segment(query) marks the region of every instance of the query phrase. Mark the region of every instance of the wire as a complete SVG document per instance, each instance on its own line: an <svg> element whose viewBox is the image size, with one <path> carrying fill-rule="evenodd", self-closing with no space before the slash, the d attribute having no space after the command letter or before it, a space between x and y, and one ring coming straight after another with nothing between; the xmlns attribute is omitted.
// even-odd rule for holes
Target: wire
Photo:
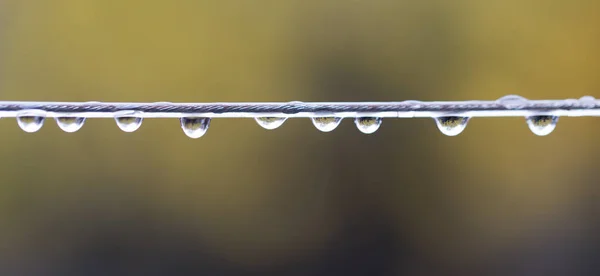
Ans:
<svg viewBox="0 0 600 276"><path fill-rule="evenodd" d="M419 101L385 102L307 102L239 103L171 103L167 102L147 103L85 102L22 102L0 101L0 117L38 116L45 117L55 117L112 118L119 117L164 118L199 117L224 118L277 117L378 117L382 118L443 117L453 116L470 117L505 117L543 115L560 116L600 116L600 101L588 96L577 99L555 100L528 100L519 96L509 95L494 101L433 101L429 102Z"/></svg>

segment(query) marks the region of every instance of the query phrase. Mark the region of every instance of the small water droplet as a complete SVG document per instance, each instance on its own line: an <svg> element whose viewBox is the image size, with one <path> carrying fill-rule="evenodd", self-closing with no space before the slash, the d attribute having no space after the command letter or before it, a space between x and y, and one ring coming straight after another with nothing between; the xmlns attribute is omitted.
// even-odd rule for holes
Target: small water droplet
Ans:
<svg viewBox="0 0 600 276"><path fill-rule="evenodd" d="M323 132L328 132L332 131L341 123L342 119L343 118L337 117L313 117L311 119L315 127L319 130Z"/></svg>
<svg viewBox="0 0 600 276"><path fill-rule="evenodd" d="M258 124L262 127L268 130L272 130L277 128L281 126L287 119L286 117L256 117L255 119Z"/></svg>
<svg viewBox="0 0 600 276"><path fill-rule="evenodd" d="M210 124L211 118L193 117L188 117L186 118L181 118L180 120L181 126L185 134L189 137L194 139L202 137L206 133L208 129Z"/></svg>
<svg viewBox="0 0 600 276"><path fill-rule="evenodd" d="M496 101L506 107L508 109L516 109L524 107L527 103L529 101L525 98L521 96L517 95L509 95L502 97Z"/></svg>
<svg viewBox="0 0 600 276"><path fill-rule="evenodd" d="M466 127L470 117L447 116L449 117L442 117L434 118L438 128L444 134L448 136L455 136L461 133Z"/></svg>
<svg viewBox="0 0 600 276"><path fill-rule="evenodd" d="M593 96L584 96L579 99L580 105L581 103L584 108L592 108L595 106L596 100Z"/></svg>
<svg viewBox="0 0 600 276"><path fill-rule="evenodd" d="M84 117L59 117L55 119L59 128L60 128L64 131L70 133L78 131L84 125L85 119Z"/></svg>
<svg viewBox="0 0 600 276"><path fill-rule="evenodd" d="M355 119L355 123L358 129L362 132L366 134L371 134L378 130L382 123L382 119L378 117L358 117Z"/></svg>
<svg viewBox="0 0 600 276"><path fill-rule="evenodd" d="M141 117L125 116L121 116L123 117L116 117L115 119L118 126L122 131L127 132L133 132L140 128L141 124L142 124L143 118Z"/></svg>
<svg viewBox="0 0 600 276"><path fill-rule="evenodd" d="M18 124L23 131L30 133L36 132L41 129L44 123L46 117L40 116L22 115L24 116L17 116L17 120Z"/></svg>
<svg viewBox="0 0 600 276"><path fill-rule="evenodd" d="M544 136L550 134L555 128L557 124L559 116L542 115L540 116L530 116L526 118L527 123L531 131L535 134L539 136Z"/></svg>

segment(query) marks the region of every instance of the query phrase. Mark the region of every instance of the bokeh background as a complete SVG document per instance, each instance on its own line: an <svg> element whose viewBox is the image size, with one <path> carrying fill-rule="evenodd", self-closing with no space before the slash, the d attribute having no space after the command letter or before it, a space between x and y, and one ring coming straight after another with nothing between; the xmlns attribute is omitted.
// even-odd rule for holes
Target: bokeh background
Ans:
<svg viewBox="0 0 600 276"><path fill-rule="evenodd" d="M333 133L320 133L307 119L288 120L281 128L268 132L249 119L214 119L207 134L197 141L184 136L177 120L148 119L136 133L122 133L111 119L89 120L77 134L64 133L49 119L39 133L29 134L19 130L13 118L0 119L0 275L595 275L600 251L599 122L597 118L561 118L555 132L545 138L533 135L521 118L474 119L459 137L442 136L431 119L387 119L374 135L363 135L348 118ZM600 2L592 0L552 1L521 0L391 1L270 1L4 0L0 2L0 94L2 100L211 102L216 101L306 101L493 100L510 93L533 99L578 98L585 95L598 96L600 89Z"/></svg>

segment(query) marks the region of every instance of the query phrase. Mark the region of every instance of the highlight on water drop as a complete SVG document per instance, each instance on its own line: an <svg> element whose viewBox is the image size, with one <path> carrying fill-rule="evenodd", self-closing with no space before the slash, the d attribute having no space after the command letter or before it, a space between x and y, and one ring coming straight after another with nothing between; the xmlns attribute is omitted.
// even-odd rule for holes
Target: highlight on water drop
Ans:
<svg viewBox="0 0 600 276"><path fill-rule="evenodd" d="M579 101L586 102L592 102L596 101L595 97L591 96L587 95L589 96L582 96L579 100Z"/></svg>
<svg viewBox="0 0 600 276"><path fill-rule="evenodd" d="M207 131L211 122L211 118L195 117L184 117L180 119L181 126L185 134L189 137L195 139L202 137Z"/></svg>
<svg viewBox="0 0 600 276"><path fill-rule="evenodd" d="M442 133L448 136L455 136L463 132L466 127L470 117L450 116L440 117L434 118L437 126Z"/></svg>
<svg viewBox="0 0 600 276"><path fill-rule="evenodd" d="M541 136L545 136L551 133L556 127L559 117L550 115L539 115L535 116L530 116L526 118L527 123L531 131L536 135Z"/></svg>
<svg viewBox="0 0 600 276"><path fill-rule="evenodd" d="M382 119L378 117L358 117L355 119L355 123L358 129L363 133L367 134L371 134L378 130L382 123Z"/></svg>
<svg viewBox="0 0 600 276"><path fill-rule="evenodd" d="M82 128L86 119L83 117L57 117L55 120L60 129L68 133L72 133L77 131Z"/></svg>
<svg viewBox="0 0 600 276"><path fill-rule="evenodd" d="M125 132L133 132L140 128L140 127L142 123L143 119L142 117L128 116L121 116L115 118L117 124L120 129Z"/></svg>
<svg viewBox="0 0 600 276"><path fill-rule="evenodd" d="M44 123L45 119L45 113L43 112L31 111L27 111L20 114L19 113L16 117L17 122L20 128L24 131L30 133L36 132L41 129Z"/></svg>
<svg viewBox="0 0 600 276"><path fill-rule="evenodd" d="M498 99L497 102L498 103L502 105L508 109L517 109L525 107L527 105L528 99L518 95L508 95Z"/></svg>
<svg viewBox="0 0 600 276"><path fill-rule="evenodd" d="M23 131L30 133L36 132L41 129L44 123L45 119L44 117L38 116L18 116L17 119L18 124Z"/></svg>
<svg viewBox="0 0 600 276"><path fill-rule="evenodd" d="M315 127L319 130L323 132L329 132L334 130L341 123L342 119L343 118L337 117L313 117L311 119Z"/></svg>
<svg viewBox="0 0 600 276"><path fill-rule="evenodd" d="M592 108L594 107L596 103L596 99L592 96L584 96L579 99L579 103L581 103L584 107L588 108Z"/></svg>
<svg viewBox="0 0 600 276"><path fill-rule="evenodd" d="M272 130L277 128L281 126L287 119L286 117L256 117L255 119L258 124L262 127L268 130Z"/></svg>

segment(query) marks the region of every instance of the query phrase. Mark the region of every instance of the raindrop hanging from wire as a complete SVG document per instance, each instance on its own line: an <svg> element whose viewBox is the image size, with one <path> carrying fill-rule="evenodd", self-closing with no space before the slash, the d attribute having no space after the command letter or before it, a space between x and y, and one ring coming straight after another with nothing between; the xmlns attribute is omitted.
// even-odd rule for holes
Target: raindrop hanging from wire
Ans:
<svg viewBox="0 0 600 276"><path fill-rule="evenodd" d="M21 129L26 132L31 133L39 131L42 127L44 123L45 119L45 115L40 114L36 114L40 112L32 112L26 111L21 114L17 115L16 118L18 124Z"/></svg>
<svg viewBox="0 0 600 276"><path fill-rule="evenodd" d="M191 117L185 117L180 119L181 127L186 135L191 138L196 139L202 137L207 131L211 122L211 118Z"/></svg>
<svg viewBox="0 0 600 276"><path fill-rule="evenodd" d="M466 127L469 120L469 117L447 116L449 117L442 117L434 118L437 126L442 133L448 136L455 136L461 133Z"/></svg>
<svg viewBox="0 0 600 276"><path fill-rule="evenodd" d="M358 129L363 133L367 134L371 134L378 130L380 127L382 123L382 119L378 117L358 117L355 119L355 123Z"/></svg>
<svg viewBox="0 0 600 276"><path fill-rule="evenodd" d="M258 124L262 127L268 130L272 130L277 128L281 126L287 119L286 117L256 117L255 119Z"/></svg>
<svg viewBox="0 0 600 276"><path fill-rule="evenodd" d="M311 119L315 127L319 130L323 132L329 132L334 130L341 123L342 119L343 118L337 117L313 117Z"/></svg>
<svg viewBox="0 0 600 276"><path fill-rule="evenodd" d="M525 119L531 131L535 134L539 136L545 136L551 133L556 127L559 117L557 116L543 115L538 116L530 116Z"/></svg>
<svg viewBox="0 0 600 276"><path fill-rule="evenodd" d="M70 133L75 132L82 128L86 119L83 117L58 117L54 120L56 120L58 126L64 131Z"/></svg>
<svg viewBox="0 0 600 276"><path fill-rule="evenodd" d="M127 132L133 132L140 128L141 124L142 124L143 118L141 117L125 116L121 116L123 117L116 117L115 119L118 126L122 131Z"/></svg>

